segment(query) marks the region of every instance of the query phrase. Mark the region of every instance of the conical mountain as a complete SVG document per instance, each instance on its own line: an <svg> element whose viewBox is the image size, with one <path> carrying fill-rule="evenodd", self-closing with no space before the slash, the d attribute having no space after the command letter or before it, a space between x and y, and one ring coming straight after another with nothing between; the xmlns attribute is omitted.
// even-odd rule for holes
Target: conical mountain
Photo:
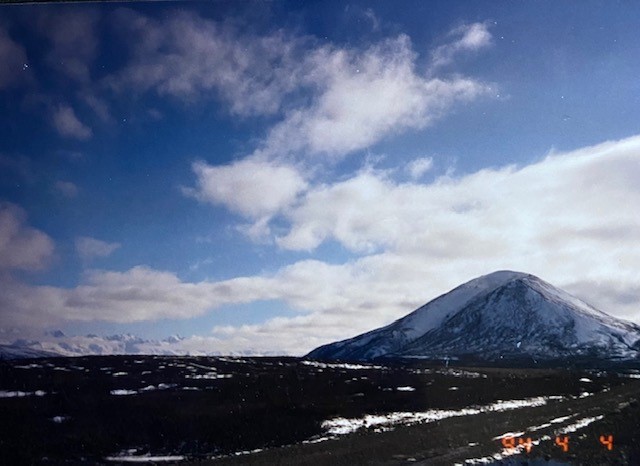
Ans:
<svg viewBox="0 0 640 466"><path fill-rule="evenodd" d="M605 314L573 296L530 274L508 271L499 271L472 280L437 298L404 317L386 326L349 339L322 346L308 354L307 358L333 360L354 360L363 361L385 358L463 359L491 361L508 360L565 360L573 358L615 361L640 359L640 326Z"/></svg>

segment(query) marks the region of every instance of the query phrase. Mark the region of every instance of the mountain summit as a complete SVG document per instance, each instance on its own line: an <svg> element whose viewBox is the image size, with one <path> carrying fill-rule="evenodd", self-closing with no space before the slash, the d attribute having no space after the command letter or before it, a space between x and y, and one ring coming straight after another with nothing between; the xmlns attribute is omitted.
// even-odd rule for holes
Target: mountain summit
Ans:
<svg viewBox="0 0 640 466"><path fill-rule="evenodd" d="M616 361L640 358L640 326L608 315L533 275L510 271L499 271L472 280L435 299L402 318L386 326L349 339L322 346L307 354L308 359L353 360L364 361L383 358L464 359L488 361L511 360L542 360L590 359Z"/></svg>

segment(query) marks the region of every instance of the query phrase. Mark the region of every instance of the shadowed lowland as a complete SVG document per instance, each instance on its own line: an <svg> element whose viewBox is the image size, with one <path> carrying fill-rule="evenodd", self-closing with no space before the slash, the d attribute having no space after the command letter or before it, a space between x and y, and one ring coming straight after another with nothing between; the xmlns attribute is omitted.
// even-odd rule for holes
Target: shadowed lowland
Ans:
<svg viewBox="0 0 640 466"><path fill-rule="evenodd" d="M392 365L326 363L290 358L213 358L114 356L11 361L1 364L0 414L1 418L0 462L6 464L151 461L231 463L238 464L401 464L412 458L430 464L449 464L475 458L504 458L513 454L556 458L593 464L594 458L622 459L637 458L637 421L640 384L639 371L576 371L553 369L512 369L445 367L422 364ZM532 440L531 452L506 450L498 437L509 433ZM570 436L570 449L566 454L548 439L565 434ZM614 435L616 449L609 451L597 441L600 434Z"/></svg>

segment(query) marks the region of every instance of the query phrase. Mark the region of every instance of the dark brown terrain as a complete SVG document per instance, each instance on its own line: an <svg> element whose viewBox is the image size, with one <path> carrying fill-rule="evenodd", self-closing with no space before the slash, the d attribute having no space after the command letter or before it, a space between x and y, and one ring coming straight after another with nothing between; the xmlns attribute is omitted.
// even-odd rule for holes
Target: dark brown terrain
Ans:
<svg viewBox="0 0 640 466"><path fill-rule="evenodd" d="M195 357L113 356L5 361L0 363L0 464L118 463L146 459L151 463L212 464L454 464L614 464L640 464L640 380L636 371L619 369L607 371L567 369L467 368L418 363L409 366L324 364L292 358L217 358ZM345 418L343 426L362 426L350 434L336 432L334 418ZM554 443L556 436L569 447L567 452ZM369 420L368 428L361 419L368 415L381 415ZM522 443L518 452L502 447ZM391 423L391 418L404 418L405 423ZM611 450L606 449L610 434L613 441ZM514 438L495 439L511 432Z"/></svg>

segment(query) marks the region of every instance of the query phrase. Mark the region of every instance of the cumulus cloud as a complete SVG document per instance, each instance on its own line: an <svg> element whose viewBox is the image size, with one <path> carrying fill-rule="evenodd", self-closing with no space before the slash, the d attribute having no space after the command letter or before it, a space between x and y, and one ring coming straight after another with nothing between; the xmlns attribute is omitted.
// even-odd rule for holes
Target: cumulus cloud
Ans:
<svg viewBox="0 0 640 466"><path fill-rule="evenodd" d="M76 238L75 243L76 250L79 256L84 260L90 260L95 258L106 257L110 255L116 250L121 247L121 243L110 243L90 237L83 237L85 236Z"/></svg>
<svg viewBox="0 0 640 466"><path fill-rule="evenodd" d="M575 245L578 238L585 243L610 239L605 227L626 228L635 233L638 222L630 210L615 208L637 199L638 191L628 177L637 172L637 138L618 143L609 143L569 154L548 156L541 162L521 168L511 166L498 169L487 169L458 178L442 178L429 185L394 181L384 173L364 171L346 180L309 190L302 201L287 214L291 221L291 230L279 242L284 247L294 249L310 249L329 239L337 240L346 247L355 251L375 247L392 247L397 250L431 251L430 255L457 256L466 238L484 246L468 253L493 255L511 245L515 250L523 248L525 244L558 250L558 246L567 242ZM615 239L629 241L632 235ZM486 248L493 241L494 248Z"/></svg>
<svg viewBox="0 0 640 466"><path fill-rule="evenodd" d="M454 59L456 55L462 52L473 52L490 46L492 42L492 36L489 30L487 23L474 23L467 25L463 25L452 30L449 34L449 41L435 49L432 53L432 61L431 65L433 69L450 64Z"/></svg>
<svg viewBox="0 0 640 466"><path fill-rule="evenodd" d="M266 162L255 159L243 159L224 166L214 166L201 162L196 162L191 166L196 176L196 188L186 189L186 193L194 196L202 201L223 205L233 211L253 219L267 218L275 214L292 203L298 194L306 188L307 184L304 178L293 166Z"/></svg>
<svg viewBox="0 0 640 466"><path fill-rule="evenodd" d="M53 114L53 123L54 127L61 136L84 140L91 138L93 134L92 130L81 122L76 115L74 109L67 105L63 104L56 108Z"/></svg>
<svg viewBox="0 0 640 466"><path fill-rule="evenodd" d="M44 233L27 225L25 211L17 205L5 202L0 202L0 270L38 270L43 269L53 254L54 244L50 237Z"/></svg>
<svg viewBox="0 0 640 466"><path fill-rule="evenodd" d="M5 29L0 26L0 62L2 65L0 68L0 90L4 89L21 81L21 77L25 74L25 65L28 65L27 56L24 47L12 40Z"/></svg>

